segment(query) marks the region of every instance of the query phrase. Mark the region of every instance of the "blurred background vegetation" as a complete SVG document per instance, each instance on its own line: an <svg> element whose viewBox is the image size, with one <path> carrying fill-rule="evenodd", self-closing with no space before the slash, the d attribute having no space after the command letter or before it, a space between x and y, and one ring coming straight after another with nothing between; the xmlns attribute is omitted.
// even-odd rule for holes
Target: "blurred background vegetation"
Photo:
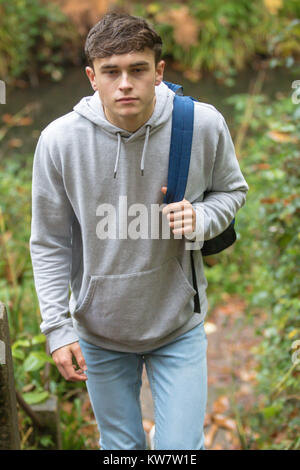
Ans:
<svg viewBox="0 0 300 470"><path fill-rule="evenodd" d="M300 449L299 378L298 351L294 342L300 339L300 201L299 197L300 179L300 3L296 0L222 0L192 0L160 3L151 1L44 0L0 0L0 76L7 86L7 104L0 108L0 251L0 299L7 305L13 348L16 386L29 404L42 402L51 394L57 395L62 403L63 448L68 449L95 448L95 441L87 433L93 417L88 414L89 406L80 401L85 385L68 383L62 379L45 350L45 338L39 332L40 314L34 286L29 249L31 210L31 176L33 152L40 132L51 120L70 110L82 96L93 93L84 74L83 43L88 30L107 11L124 11L147 18L162 36L164 44L163 54L167 64L167 79L184 84L185 93L212 104L223 113L229 125L242 171L250 187L246 205L238 215L236 224L238 241L232 248L206 261L206 271L210 311L224 300L222 293L241 296L246 306L242 321L250 325L257 316L262 320L255 330L260 342L252 349L257 362L254 387L257 398L256 404L249 409L238 408L240 449ZM52 440L44 436L31 439L32 427L30 419L20 411L20 427L23 448L48 448Z"/></svg>

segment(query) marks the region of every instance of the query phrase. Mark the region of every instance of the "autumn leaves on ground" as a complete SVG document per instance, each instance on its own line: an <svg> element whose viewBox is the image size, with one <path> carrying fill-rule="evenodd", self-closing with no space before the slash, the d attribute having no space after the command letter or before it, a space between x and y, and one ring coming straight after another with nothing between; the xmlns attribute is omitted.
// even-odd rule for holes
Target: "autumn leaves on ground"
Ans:
<svg viewBox="0 0 300 470"><path fill-rule="evenodd" d="M224 302L207 315L205 323L205 328L208 340L207 358L208 370L208 399L204 426L205 434L205 446L207 450L236 450L243 449L243 444L256 436L250 436L250 430L241 423L238 409L250 410L256 399L253 393L252 388L255 383L256 374L255 369L256 364L250 349L259 342L259 337L255 336L255 329L263 320L263 312L253 318L253 324L246 323L244 314L245 304L244 300L236 296L223 295ZM86 424L81 427L80 433L85 435L87 446L97 449L99 436L92 412L87 392L82 395L82 417ZM153 404L149 384L145 370L144 370L141 396L144 428L148 435L154 421ZM62 405L64 410L71 413L72 404L69 400Z"/></svg>

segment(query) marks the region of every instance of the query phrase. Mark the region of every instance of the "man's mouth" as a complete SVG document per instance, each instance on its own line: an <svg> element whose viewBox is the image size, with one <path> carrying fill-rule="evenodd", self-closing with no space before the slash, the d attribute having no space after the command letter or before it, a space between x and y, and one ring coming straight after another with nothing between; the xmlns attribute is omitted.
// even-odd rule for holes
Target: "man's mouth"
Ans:
<svg viewBox="0 0 300 470"><path fill-rule="evenodd" d="M127 98L122 98L117 100L117 102L132 102L138 100L138 98L130 97L125 97Z"/></svg>

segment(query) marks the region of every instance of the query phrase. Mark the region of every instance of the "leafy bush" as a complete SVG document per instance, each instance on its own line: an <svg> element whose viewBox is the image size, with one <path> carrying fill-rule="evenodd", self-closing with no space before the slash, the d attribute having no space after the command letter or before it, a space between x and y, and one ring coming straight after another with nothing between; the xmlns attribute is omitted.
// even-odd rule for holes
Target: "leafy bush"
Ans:
<svg viewBox="0 0 300 470"><path fill-rule="evenodd" d="M15 0L11 2L6 0L0 0L0 74L8 84L16 77L30 78L31 82L36 83L40 74L50 76L54 79L60 79L63 73L63 66L67 61L75 62L78 54L76 49L79 45L77 33L65 16L60 11L57 6L50 2L46 4L39 0Z"/></svg>

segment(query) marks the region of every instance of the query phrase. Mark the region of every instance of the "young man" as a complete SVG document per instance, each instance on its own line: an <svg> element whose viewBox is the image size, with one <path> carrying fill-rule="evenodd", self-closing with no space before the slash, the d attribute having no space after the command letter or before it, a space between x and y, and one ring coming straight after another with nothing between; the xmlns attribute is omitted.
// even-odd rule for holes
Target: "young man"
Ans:
<svg viewBox="0 0 300 470"><path fill-rule="evenodd" d="M223 232L245 202L248 186L240 170L228 128L222 114L211 105L195 102L193 143L185 199L165 206L163 199L167 186L170 142L174 93L162 82L165 62L160 59L162 40L143 19L127 15L107 14L92 28L87 37L85 50L89 64L85 70L95 93L82 99L71 112L53 121L42 132L34 155L32 197L32 220L30 246L36 288L42 317L41 330L47 336L51 354L61 374L69 381L85 380L99 429L101 449L146 449L139 398L143 362L149 378L155 407L154 449L205 449L203 427L207 397L206 338L203 322L207 312L206 281L200 249L196 258L197 287L193 287L190 250L186 249L186 240L211 239ZM197 291L200 305L195 312L194 297ZM78 366L72 365L74 357ZM169 233L166 237L166 223Z"/></svg>

